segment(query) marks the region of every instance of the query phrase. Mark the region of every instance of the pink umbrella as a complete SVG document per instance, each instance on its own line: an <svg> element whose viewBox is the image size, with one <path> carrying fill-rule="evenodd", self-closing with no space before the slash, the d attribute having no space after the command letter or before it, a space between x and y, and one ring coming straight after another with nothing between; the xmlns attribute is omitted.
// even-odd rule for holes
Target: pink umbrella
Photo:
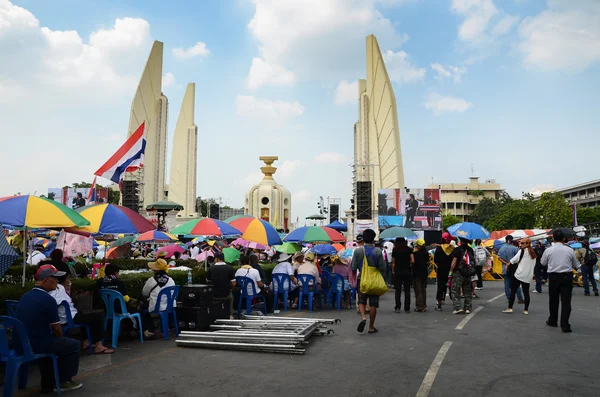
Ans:
<svg viewBox="0 0 600 397"><path fill-rule="evenodd" d="M247 247L249 243L250 242L241 238L237 238L237 239L233 241L230 245L234 246L235 245L239 245L243 247Z"/></svg>
<svg viewBox="0 0 600 397"><path fill-rule="evenodd" d="M199 262L205 261L207 258L208 257L214 257L214 255L212 251L208 250L209 251L204 251L197 255L195 259Z"/></svg>
<svg viewBox="0 0 600 397"><path fill-rule="evenodd" d="M347 248L354 248L358 247L358 246L357 242L351 241L352 242L348 242L346 245Z"/></svg>
<svg viewBox="0 0 600 397"><path fill-rule="evenodd" d="M179 245L168 245L157 249L156 253L157 255L161 252L165 252L165 257L168 258L172 257L175 253L175 252L179 252L182 253L186 250Z"/></svg>
<svg viewBox="0 0 600 397"><path fill-rule="evenodd" d="M252 249L267 250L269 249L269 247L259 243L253 242L248 242L248 243L247 247Z"/></svg>

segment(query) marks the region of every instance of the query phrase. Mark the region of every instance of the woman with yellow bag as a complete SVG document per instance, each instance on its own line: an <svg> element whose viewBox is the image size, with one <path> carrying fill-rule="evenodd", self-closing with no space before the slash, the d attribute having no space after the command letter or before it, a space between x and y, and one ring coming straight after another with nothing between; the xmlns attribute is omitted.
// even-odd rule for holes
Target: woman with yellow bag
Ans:
<svg viewBox="0 0 600 397"><path fill-rule="evenodd" d="M357 284L359 292L358 304L361 320L357 328L357 332L363 332L366 325L366 305L368 300L370 307L370 316L369 333L372 334L378 332L374 325L379 304L379 297L387 291L387 286L382 275L386 268L386 264L381 250L374 246L376 233L372 229L368 229L363 232L363 237L365 245L354 250L351 263L351 268L354 273L359 272ZM368 266L362 266L366 262Z"/></svg>

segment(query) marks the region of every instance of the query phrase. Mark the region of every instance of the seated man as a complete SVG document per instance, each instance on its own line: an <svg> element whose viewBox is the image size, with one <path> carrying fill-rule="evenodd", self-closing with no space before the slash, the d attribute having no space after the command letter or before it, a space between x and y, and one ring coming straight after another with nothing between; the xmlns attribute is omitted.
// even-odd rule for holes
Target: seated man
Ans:
<svg viewBox="0 0 600 397"><path fill-rule="evenodd" d="M70 284L68 273L58 277L58 283L55 290L48 292L54 298L58 307L64 300L68 303L71 316L75 324L80 324L87 325L90 330L91 341L94 345L93 350L94 354L111 354L115 351L106 347L101 343L104 336L104 319L102 313L93 313L85 314L78 311L73 304L72 300L65 287L65 284ZM62 325L67 324L67 319L64 306L58 308L60 323ZM89 342L86 338L81 349L86 350L89 348ZM68 265L62 264L64 268L68 269Z"/></svg>
<svg viewBox="0 0 600 397"><path fill-rule="evenodd" d="M82 383L72 379L78 373L80 345L77 340L63 336L56 302L48 293L56 289L58 282L57 277L65 276L66 272L61 272L51 265L44 265L37 270L35 287L30 291L24 294L19 302L16 312L16 318L23 323L28 335L32 349L35 354L56 354L58 358L60 385L62 391L75 390L82 387ZM48 359L39 360L42 393L52 393L54 384L53 367L52 361Z"/></svg>
<svg viewBox="0 0 600 397"><path fill-rule="evenodd" d="M298 275L302 275L305 274L314 276L317 287L316 285L317 290L321 290L321 280L318 269L314 262L315 260L315 254L311 252L307 252L305 256L305 261L298 269Z"/></svg>
<svg viewBox="0 0 600 397"><path fill-rule="evenodd" d="M217 299L226 300L230 300L230 313L233 313L233 308L232 287L235 282L235 272L232 266L224 262L224 256L223 252L219 251L215 254L215 264L208 269L206 279L207 283L214 285L214 297Z"/></svg>
<svg viewBox="0 0 600 397"><path fill-rule="evenodd" d="M235 273L235 277L248 277L252 279L254 283L255 287L256 293L262 295L266 297L267 312L272 311L273 298L273 294L269 290L267 285L263 281L260 276L259 271L250 265L245 264ZM252 293L252 286L248 285L247 288L248 293ZM243 258L247 260L248 256ZM241 263L245 263L242 260Z"/></svg>
<svg viewBox="0 0 600 397"><path fill-rule="evenodd" d="M158 295L163 288L174 286L176 285L173 279L167 275L169 267L167 261L159 257L156 262L149 262L148 266L154 273L153 277L149 278L145 284L142 291L142 295L148 299L148 302L142 305L142 308L152 312L155 310L157 303L159 306L159 311L166 310L167 304L167 299L163 296L162 302L157 302ZM144 337L149 338L149 339L155 337L154 326L151 315L142 311L142 326L144 330Z"/></svg>
<svg viewBox="0 0 600 397"><path fill-rule="evenodd" d="M37 266L41 261L46 260L46 256L41 252L45 250L43 244L37 243L39 244L36 244L33 251L28 255L27 260L27 264Z"/></svg>
<svg viewBox="0 0 600 397"><path fill-rule="evenodd" d="M291 256L284 253L279 256L278 263L273 269L272 274L282 273L290 276L291 284L286 281L283 286L284 290L288 291L288 298L294 299L294 305L298 304L297 303L297 281L294 275L294 270L290 262ZM276 283L272 281L271 287L275 293L277 287Z"/></svg>
<svg viewBox="0 0 600 397"><path fill-rule="evenodd" d="M259 273L260 277L263 282L266 282L266 275L259 263L259 257L255 255L251 255L249 258L250 263L249 261L250 266L257 270Z"/></svg>

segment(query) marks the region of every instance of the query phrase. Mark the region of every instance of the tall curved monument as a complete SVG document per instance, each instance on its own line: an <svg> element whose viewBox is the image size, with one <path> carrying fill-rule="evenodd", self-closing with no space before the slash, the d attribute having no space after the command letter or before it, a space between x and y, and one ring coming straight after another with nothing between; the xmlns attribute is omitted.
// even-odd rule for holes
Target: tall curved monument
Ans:
<svg viewBox="0 0 600 397"><path fill-rule="evenodd" d="M126 180L133 180L139 182L139 198L143 209L150 204L164 199L165 187L168 100L162 93L163 42L155 41L153 45L133 100L131 107L128 137L132 135L142 123L146 122L146 149L144 159L144 167L137 172L126 176Z"/></svg>
<svg viewBox="0 0 600 397"><path fill-rule="evenodd" d="M277 230L287 231L290 227L291 205L291 195L288 189L278 183L272 178L278 168L271 166L279 158L276 156L262 156L258 158L266 164L260 169L264 176L263 180L258 184L254 186L246 193L245 206L245 213L262 219L274 225Z"/></svg>
<svg viewBox="0 0 600 397"><path fill-rule="evenodd" d="M377 40L373 34L366 37L366 56L367 72L366 79L358 80L359 110L359 120L354 126L354 185L355 211L354 218L357 223L363 222L365 226L377 227L377 206L378 190L383 189L399 189L404 187L404 178L396 102L394 93Z"/></svg>
<svg viewBox="0 0 600 397"><path fill-rule="evenodd" d="M169 191L168 196L169 200L183 205L184 209L177 214L177 218L195 218L199 215L195 212L196 192L197 158L197 127L194 121L195 93L195 83L189 83L187 86L174 133L170 172Z"/></svg>

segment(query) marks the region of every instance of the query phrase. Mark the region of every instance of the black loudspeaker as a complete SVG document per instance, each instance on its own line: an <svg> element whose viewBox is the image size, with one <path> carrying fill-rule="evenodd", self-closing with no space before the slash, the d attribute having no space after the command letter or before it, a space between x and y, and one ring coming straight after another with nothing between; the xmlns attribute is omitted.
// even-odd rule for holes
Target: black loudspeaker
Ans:
<svg viewBox="0 0 600 397"><path fill-rule="evenodd" d="M197 285L189 285L181 286L179 296L179 300L183 306L188 307L204 307L209 306L213 303L214 289L212 285L195 284Z"/></svg>
<svg viewBox="0 0 600 397"><path fill-rule="evenodd" d="M123 180L122 183L122 205L127 208L139 213L140 208L139 195L139 185L137 181L133 181Z"/></svg>
<svg viewBox="0 0 600 397"><path fill-rule="evenodd" d="M361 220L368 220L372 219L372 183L369 181L360 181L356 183L356 219Z"/></svg>
<svg viewBox="0 0 600 397"><path fill-rule="evenodd" d="M426 243L428 246L432 244L436 243L440 244L441 240L442 231L434 230L425 230L424 233L424 239Z"/></svg>
<svg viewBox="0 0 600 397"><path fill-rule="evenodd" d="M210 308L206 306L202 307L183 307L177 306L176 309L178 323L180 331L210 331L210 325L214 323L214 321L211 317Z"/></svg>
<svg viewBox="0 0 600 397"><path fill-rule="evenodd" d="M387 194L383 193L378 193L378 207L377 205L378 211L378 215L397 215L394 213L395 214L390 214L388 213L387 200Z"/></svg>
<svg viewBox="0 0 600 397"><path fill-rule="evenodd" d="M223 299L215 298L211 306L210 305L210 310L209 314L212 321L219 319L229 319L231 314L230 311L230 303L229 299Z"/></svg>
<svg viewBox="0 0 600 397"><path fill-rule="evenodd" d="M219 219L219 208L220 210L219 204L210 204L209 209L209 218L218 219Z"/></svg>
<svg viewBox="0 0 600 397"><path fill-rule="evenodd" d="M339 220L339 205L337 204L330 204L329 210L330 222L331 223L332 223Z"/></svg>

